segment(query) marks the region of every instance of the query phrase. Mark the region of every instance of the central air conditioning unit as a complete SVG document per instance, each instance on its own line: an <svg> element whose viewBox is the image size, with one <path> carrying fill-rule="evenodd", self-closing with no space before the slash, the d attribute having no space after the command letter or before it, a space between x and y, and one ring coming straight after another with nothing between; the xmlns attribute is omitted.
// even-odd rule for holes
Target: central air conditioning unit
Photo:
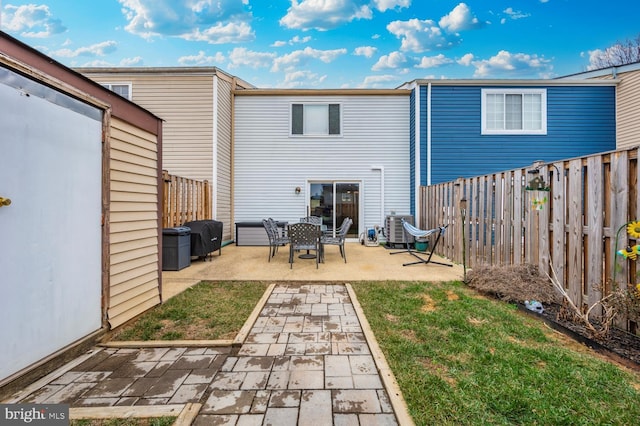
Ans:
<svg viewBox="0 0 640 426"><path fill-rule="evenodd" d="M391 245L400 244L408 244L414 242L414 237L411 235L403 232L403 226L401 220L402 219L413 225L414 220L412 215L388 215L385 220L385 229L387 241L387 244Z"/></svg>

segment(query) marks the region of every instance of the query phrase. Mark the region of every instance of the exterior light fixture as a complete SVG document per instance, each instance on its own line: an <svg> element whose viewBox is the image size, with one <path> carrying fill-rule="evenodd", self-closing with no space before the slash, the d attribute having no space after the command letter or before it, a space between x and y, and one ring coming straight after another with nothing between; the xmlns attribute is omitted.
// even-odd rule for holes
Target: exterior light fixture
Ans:
<svg viewBox="0 0 640 426"><path fill-rule="evenodd" d="M301 192L301 186L300 188L299 186L295 188L295 194L300 194Z"/></svg>

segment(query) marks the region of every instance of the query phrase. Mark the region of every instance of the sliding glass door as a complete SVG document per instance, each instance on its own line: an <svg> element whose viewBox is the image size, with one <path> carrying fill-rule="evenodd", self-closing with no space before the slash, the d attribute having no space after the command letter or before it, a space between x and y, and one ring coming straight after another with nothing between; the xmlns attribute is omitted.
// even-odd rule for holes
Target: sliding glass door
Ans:
<svg viewBox="0 0 640 426"><path fill-rule="evenodd" d="M342 224L344 218L348 217L352 219L353 223L348 234L348 238L358 238L358 233L359 205L360 183L354 182L334 182L310 182L309 215L318 216L322 218L322 223L328 231L334 230Z"/></svg>

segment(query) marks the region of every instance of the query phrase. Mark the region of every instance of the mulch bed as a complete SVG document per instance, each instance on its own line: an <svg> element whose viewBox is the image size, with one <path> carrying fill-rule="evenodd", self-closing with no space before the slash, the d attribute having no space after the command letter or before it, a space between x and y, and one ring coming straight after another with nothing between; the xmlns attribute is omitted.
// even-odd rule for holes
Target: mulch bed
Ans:
<svg viewBox="0 0 640 426"><path fill-rule="evenodd" d="M544 304L544 312L540 314L529 311L523 304L517 305L522 311L542 320L554 329L593 349L630 368L640 371L640 337L620 329L612 327L607 336L597 339L591 336L585 326L579 323L563 319L558 315L560 312L560 305L554 304Z"/></svg>

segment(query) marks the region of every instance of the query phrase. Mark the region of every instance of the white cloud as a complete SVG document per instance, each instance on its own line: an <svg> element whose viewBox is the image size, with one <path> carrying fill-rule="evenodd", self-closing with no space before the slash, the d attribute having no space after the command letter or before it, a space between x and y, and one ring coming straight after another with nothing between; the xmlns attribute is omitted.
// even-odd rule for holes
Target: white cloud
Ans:
<svg viewBox="0 0 640 426"><path fill-rule="evenodd" d="M393 52L388 55L384 55L380 57L376 64L375 63L371 69L374 71L378 71L386 69L397 69L402 67L406 64L407 60L406 56L400 52Z"/></svg>
<svg viewBox="0 0 640 426"><path fill-rule="evenodd" d="M66 48L51 52L52 55L60 57L71 58L82 56L90 56L94 57L98 56L100 57L115 52L117 49L117 43L114 41L105 41L103 42L84 47L81 47L75 50Z"/></svg>
<svg viewBox="0 0 640 426"><path fill-rule="evenodd" d="M396 75L383 75L367 76L359 87L364 88L387 88L391 86L398 86L399 81Z"/></svg>
<svg viewBox="0 0 640 426"><path fill-rule="evenodd" d="M275 53L251 51L245 48L234 48L232 52L229 55L229 68L236 68L241 66L245 66L253 68L261 68L270 67L277 55Z"/></svg>
<svg viewBox="0 0 640 426"><path fill-rule="evenodd" d="M510 7L509 7L503 11L506 14L510 17L510 19L514 20L526 18L531 16L530 14L519 11L517 11Z"/></svg>
<svg viewBox="0 0 640 426"><path fill-rule="evenodd" d="M553 68L550 61L536 55L532 55L521 53L513 54L507 51L503 50L496 55L486 60L473 61L472 64L476 69L474 73L474 77L487 78L510 78L522 76L527 76L533 73L537 73L541 76L548 76L551 72Z"/></svg>
<svg viewBox="0 0 640 426"><path fill-rule="evenodd" d="M139 56L135 56L137 57L129 58L125 58L120 61L120 66L128 67L139 66L143 66L144 64L143 58Z"/></svg>
<svg viewBox="0 0 640 426"><path fill-rule="evenodd" d="M4 30L8 32L14 32L26 37L39 38L44 38L56 34L64 33L67 29L59 19L54 19L47 5L38 5L32 4L17 6L9 5L4 6L4 11L1 12L0 20L3 24Z"/></svg>
<svg viewBox="0 0 640 426"><path fill-rule="evenodd" d="M302 50L297 50L285 55L279 57L275 59L272 67L272 71L289 71L298 67L303 66L310 60L319 60L326 63L329 63L333 61L338 57L347 53L347 49L323 50L319 50L308 47Z"/></svg>
<svg viewBox="0 0 640 426"><path fill-rule="evenodd" d="M464 3L460 3L447 15L444 16L440 19L439 24L441 28L448 32L453 33L464 30L476 29L482 26L480 22L476 17L472 15L470 8Z"/></svg>
<svg viewBox="0 0 640 426"><path fill-rule="evenodd" d="M335 28L346 23L359 19L372 19L372 11L368 3L357 0L291 0L291 7L287 9L287 14L279 20L280 25L288 28L306 30L313 29L324 31Z"/></svg>
<svg viewBox="0 0 640 426"><path fill-rule="evenodd" d="M219 23L204 30L196 29L190 33L181 35L180 38L190 41L205 41L211 44L219 44L236 43L252 41L256 38L250 26L244 22L230 22L225 24Z"/></svg>
<svg viewBox="0 0 640 426"><path fill-rule="evenodd" d="M459 64L465 66L469 66L471 65L474 58L474 56L472 53L468 53L464 55L456 62Z"/></svg>
<svg viewBox="0 0 640 426"><path fill-rule="evenodd" d="M220 52L218 52L213 56L207 55L204 51L200 50L197 55L191 55L183 56L178 59L178 63L182 65L189 66L210 65L223 62L225 59L224 55Z"/></svg>
<svg viewBox="0 0 640 426"><path fill-rule="evenodd" d="M455 61L446 57L442 54L440 54L435 56L429 57L426 56L421 58L420 64L415 65L416 68L433 68L452 63Z"/></svg>
<svg viewBox="0 0 640 426"><path fill-rule="evenodd" d="M382 12L388 10L406 8L411 5L411 0L373 0L373 3L376 9Z"/></svg>
<svg viewBox="0 0 640 426"><path fill-rule="evenodd" d="M287 42L285 41L277 41L272 44L273 47L281 47L287 45L291 45L308 43L313 38L310 36L301 37L299 36L295 36Z"/></svg>
<svg viewBox="0 0 640 426"><path fill-rule="evenodd" d="M362 46L354 49L354 55L359 56L364 56L368 58L370 58L376 53L378 49L376 47L370 46Z"/></svg>
<svg viewBox="0 0 640 426"><path fill-rule="evenodd" d="M401 40L401 50L405 51L422 52L437 49L445 49L453 46L459 44L459 37L456 35L448 38L434 21L430 20L424 20L412 19L408 21L393 21L387 25L387 30Z"/></svg>
<svg viewBox="0 0 640 426"><path fill-rule="evenodd" d="M286 73L284 82L278 85L278 87L285 88L313 87L321 85L325 81L327 77L326 75L319 75L310 71L306 71L294 71Z"/></svg>
<svg viewBox="0 0 640 426"><path fill-rule="evenodd" d="M211 44L234 43L251 41L255 40L255 35L249 23L252 18L251 14L248 10L248 0L196 0L178 2L170 0L118 0L122 6L122 11L128 22L125 29L132 33L148 39L160 36L178 37L188 40L206 41Z"/></svg>

